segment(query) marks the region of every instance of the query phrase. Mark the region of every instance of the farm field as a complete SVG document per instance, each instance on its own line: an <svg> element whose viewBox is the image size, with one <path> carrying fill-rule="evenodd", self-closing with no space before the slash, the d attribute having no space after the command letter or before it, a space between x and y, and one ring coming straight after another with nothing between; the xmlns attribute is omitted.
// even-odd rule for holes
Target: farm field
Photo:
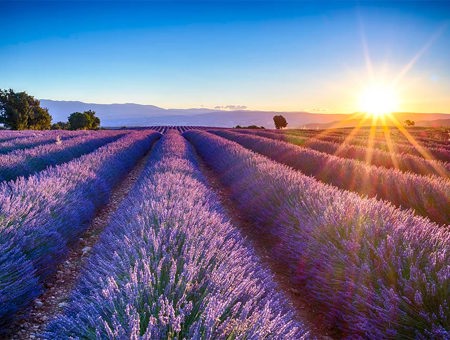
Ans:
<svg viewBox="0 0 450 340"><path fill-rule="evenodd" d="M236 129L188 126L152 126L145 128L90 131L0 131L0 338L11 339L300 339L321 338L416 339L450 339L450 131L434 128L377 128L309 130Z"/></svg>

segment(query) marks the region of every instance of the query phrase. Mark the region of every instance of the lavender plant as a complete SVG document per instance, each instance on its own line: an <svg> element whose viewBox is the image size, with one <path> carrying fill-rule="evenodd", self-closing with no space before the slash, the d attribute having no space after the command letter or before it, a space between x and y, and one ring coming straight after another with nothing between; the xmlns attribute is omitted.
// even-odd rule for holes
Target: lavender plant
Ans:
<svg viewBox="0 0 450 340"><path fill-rule="evenodd" d="M353 159L365 162L369 164L389 168L395 168L403 171L407 171L422 175L438 175L449 179L450 169L450 164L444 162L433 160L429 160L416 156L408 154L400 154L384 151L379 149L339 143L324 141L314 138L306 138L286 133L282 134L278 133L244 130L238 130L239 133L253 134L259 136L282 141L312 149L321 152L344 158Z"/></svg>
<svg viewBox="0 0 450 340"><path fill-rule="evenodd" d="M15 139L19 140L21 138L34 137L42 135L48 132L48 131L43 132L34 130L0 130L0 143L11 140Z"/></svg>
<svg viewBox="0 0 450 340"><path fill-rule="evenodd" d="M17 134L18 132L12 135L7 134L6 135L4 131L0 131L0 138L8 136L16 136L13 138L8 138L0 142L0 154L6 154L12 151L16 150L20 150L37 147L38 145L53 144L58 136L62 139L68 139L85 135L88 133L85 131L46 131L42 132L30 131L21 131L20 135Z"/></svg>
<svg viewBox="0 0 450 340"><path fill-rule="evenodd" d="M0 307L0 325L10 321L16 311L30 303L42 290L42 284L54 271L57 263L62 260L68 246L85 228L97 209L107 201L111 189L149 148L160 135L150 131L141 131L128 134L116 141L106 145L91 153L69 162L43 171L26 179L22 177L14 181L0 183L0 255Z"/></svg>
<svg viewBox="0 0 450 340"><path fill-rule="evenodd" d="M156 147L138 183L121 205L96 246L64 313L51 322L43 336L48 339L61 338L120 339L222 339L299 338L305 334L304 326L294 318L283 296L278 292L268 272L262 268L257 258L238 231L227 221L215 196L208 188L189 146L176 130L170 128Z"/></svg>
<svg viewBox="0 0 450 340"><path fill-rule="evenodd" d="M446 339L450 337L450 231L410 212L397 209L388 203L372 199L363 198L353 193L340 190L243 148L236 143L205 132L189 131L183 134L196 148L202 157L230 190L242 214L252 220L261 233L267 233L277 240L279 245L272 250L273 257L292 272L292 280L309 299L315 302L330 324L342 331L343 336L379 339L386 338L427 338Z"/></svg>
<svg viewBox="0 0 450 340"><path fill-rule="evenodd" d="M371 144L373 148L379 149L386 152L391 152L391 150L384 135L376 138L369 137L371 132L363 131L361 135L357 135L351 138L347 138L349 134L341 133L331 133L327 131L326 133L315 131L294 130L287 133L305 137L315 137L320 138L320 140L338 143L340 144L345 143L352 145L366 147ZM408 140L400 141L405 137L396 136L392 138L393 142L392 146L395 153L413 155L419 157L425 157L417 148L417 144L426 149L429 154L436 159L445 162L450 162L450 151L447 143L443 144L428 140L424 140L413 136L415 143L413 144Z"/></svg>
<svg viewBox="0 0 450 340"><path fill-rule="evenodd" d="M342 158L303 148L283 142L261 137L235 133L230 131L221 130L214 133L227 138L279 162L290 166L307 175L313 176L323 182L328 183L343 189L352 191L371 197L375 197L389 201L397 206L408 209L414 209L418 214L429 217L433 221L444 224L450 224L450 182L447 178L437 177L421 176L410 173L404 173L395 169L386 169L382 167L370 166L361 162Z"/></svg>
<svg viewBox="0 0 450 340"><path fill-rule="evenodd" d="M65 140L59 139L59 143L55 138L52 144L45 144L29 149L17 150L4 155L0 155L0 182L14 179L20 176L27 176L31 174L42 170L48 167L67 162L84 154L91 152L100 147L115 140L124 135L124 132L110 131L94 131L96 132Z"/></svg>

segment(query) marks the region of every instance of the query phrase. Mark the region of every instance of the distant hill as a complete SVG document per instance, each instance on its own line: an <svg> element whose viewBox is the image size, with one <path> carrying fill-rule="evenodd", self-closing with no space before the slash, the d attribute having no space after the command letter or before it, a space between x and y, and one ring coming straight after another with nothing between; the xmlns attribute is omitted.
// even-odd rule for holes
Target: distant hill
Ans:
<svg viewBox="0 0 450 340"><path fill-rule="evenodd" d="M448 119L441 119L429 121L419 121L415 124L418 126L429 127L450 127L450 118Z"/></svg>
<svg viewBox="0 0 450 340"><path fill-rule="evenodd" d="M352 114L320 114L304 112L260 111L243 110L233 111L226 111L202 108L182 109L166 109L151 105L145 105L129 103L123 104L103 104L87 103L76 101L58 101L41 99L41 106L48 108L50 113L53 117L53 122L65 121L72 112L90 110L96 111L101 120L103 126L115 127L122 126L178 125L210 126L225 127L256 125L268 128L273 128L273 115L282 114L288 120L288 128L325 128L335 126L350 127L358 124L359 120L353 119ZM434 113L430 114L416 113L397 113L396 117L401 122L407 119L414 120L416 125L427 124L436 124L429 121L435 121L446 123L450 118L450 114L444 114Z"/></svg>

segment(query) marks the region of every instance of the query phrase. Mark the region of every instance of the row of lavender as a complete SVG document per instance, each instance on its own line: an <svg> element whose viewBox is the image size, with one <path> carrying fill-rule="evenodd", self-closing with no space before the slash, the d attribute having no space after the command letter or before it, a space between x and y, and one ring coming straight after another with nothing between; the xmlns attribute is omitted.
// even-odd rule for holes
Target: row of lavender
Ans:
<svg viewBox="0 0 450 340"><path fill-rule="evenodd" d="M431 129L427 131L419 130L394 129L392 130L384 127L382 131L365 130L357 131L352 130L351 133L362 141L365 139L366 143L369 137L377 142L385 142L387 137L397 144L406 145L413 145L412 142L416 142L425 147L442 147L446 149L450 149L449 140L449 134L443 128L442 130L436 129ZM347 137L350 131L331 131L330 134L327 130L325 134L326 135L341 137ZM371 134L374 138L370 137Z"/></svg>
<svg viewBox="0 0 450 340"><path fill-rule="evenodd" d="M67 250L67 246L83 231L94 214L96 209L106 202L111 189L149 148L154 141L161 135L151 131L141 131L128 134L113 142L102 147L91 153L61 165L47 169L26 179L21 177L14 181L0 182L0 325L10 320L19 309L27 305L43 291L43 285L47 277L53 273L58 262Z"/></svg>
<svg viewBox="0 0 450 340"><path fill-rule="evenodd" d="M304 326L295 320L283 296L275 291L274 285L268 272L262 268L258 260L238 231L228 222L217 199L207 186L189 146L177 130L169 130L155 148L142 175L128 196L121 205L93 251L87 265L63 315L51 322L45 334L48 339L62 338L159 339L214 339L247 338L251 339L274 338L298 339L304 332Z"/></svg>
<svg viewBox="0 0 450 340"><path fill-rule="evenodd" d="M395 168L404 171L408 171L422 175L438 175L444 177L449 177L450 171L450 163L433 160L427 160L421 157L415 156L408 154L400 154L389 152L374 148L358 146L347 144L342 144L320 140L315 138L307 138L286 133L281 134L272 132L249 130L236 130L241 133L254 134L259 136L288 142L296 145L303 146L321 152L345 158L358 160L370 164L387 168Z"/></svg>
<svg viewBox="0 0 450 340"><path fill-rule="evenodd" d="M355 194L321 183L290 168L245 149L238 144L205 132L189 131L184 134L208 164L214 169L224 185L228 187L242 214L253 222L260 232L270 234L280 246L273 248L273 257L292 272L292 280L304 294L319 307L329 323L347 335L369 338L449 338L450 323L450 231L409 212L397 209L386 203L373 199L365 199ZM284 153L277 144L274 152Z"/></svg>
<svg viewBox="0 0 450 340"><path fill-rule="evenodd" d="M0 156L0 182L15 179L20 176L27 176L33 173L43 170L48 167L64 163L93 151L98 148L117 139L127 132L107 131L93 131L93 132L82 134L77 137L62 139L53 139L52 144L43 143L32 148L17 150Z"/></svg>
<svg viewBox="0 0 450 340"><path fill-rule="evenodd" d="M31 130L1 130L0 128L0 143L17 138L17 139L24 138L41 136L49 133L51 131ZM75 131L70 131L70 133L74 133L74 132ZM75 133L79 133L78 131Z"/></svg>
<svg viewBox="0 0 450 340"><path fill-rule="evenodd" d="M15 150L31 148L41 145L48 144L52 144L58 140L64 140L85 135L89 132L86 131L49 131L39 132L23 131L17 132L19 131L14 131L15 133L11 134L9 133L13 131L0 131L0 154L5 154Z"/></svg>
<svg viewBox="0 0 450 340"><path fill-rule="evenodd" d="M446 178L439 177L421 176L410 173L405 173L395 169L387 169L382 167L370 166L361 162L342 158L268 138L222 130L214 130L216 134L229 139L279 162L290 166L323 182L328 183L343 189L353 191L371 197L375 197L389 201L397 206L409 209L414 209L417 213L428 217L437 223L450 224L450 181Z"/></svg>
<svg viewBox="0 0 450 340"><path fill-rule="evenodd" d="M386 127L378 128L380 127L362 128L355 127L357 128L342 128L319 130L309 130L289 129L290 132L303 136L322 138L335 138L343 141L350 136L354 142L368 144L369 140L379 144L380 146L388 140L390 140L396 144L405 146L409 145L410 146L417 142L424 147L443 147L446 149L450 149L448 132L442 131L438 129L431 129L427 131L415 130L408 130L403 128L399 129Z"/></svg>
<svg viewBox="0 0 450 340"><path fill-rule="evenodd" d="M373 139L369 136L349 137L351 133L347 136L343 136L329 135L327 131L317 135L317 133L307 133L297 130L289 131L289 134L293 134L301 136L314 137L324 141L334 142L340 144L344 143L365 147L370 146L377 149L380 149L387 152L391 152L393 148L393 152L401 154L408 154L420 157L431 157L444 162L450 162L450 148L441 144L437 144L432 142L426 143L422 141L415 141L414 137L410 136L411 141L404 143L400 143L396 142L395 138L391 138L391 144L387 141L386 137L381 137L377 139ZM366 135L371 133L366 131Z"/></svg>
<svg viewBox="0 0 450 340"><path fill-rule="evenodd" d="M206 127L192 126L151 126L150 128L163 134L171 130L175 130L182 133L189 130L194 129L206 129Z"/></svg>

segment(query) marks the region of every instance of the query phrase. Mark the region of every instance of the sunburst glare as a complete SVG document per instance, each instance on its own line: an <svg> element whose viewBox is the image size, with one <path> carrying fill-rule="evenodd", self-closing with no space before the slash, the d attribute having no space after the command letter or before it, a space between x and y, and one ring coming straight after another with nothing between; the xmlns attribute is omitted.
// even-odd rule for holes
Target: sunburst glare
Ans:
<svg viewBox="0 0 450 340"><path fill-rule="evenodd" d="M377 117L383 116L391 113L399 109L399 102L398 95L394 88L388 85L380 84L371 84L362 91L359 97L359 103L358 103L360 111L365 112Z"/></svg>

